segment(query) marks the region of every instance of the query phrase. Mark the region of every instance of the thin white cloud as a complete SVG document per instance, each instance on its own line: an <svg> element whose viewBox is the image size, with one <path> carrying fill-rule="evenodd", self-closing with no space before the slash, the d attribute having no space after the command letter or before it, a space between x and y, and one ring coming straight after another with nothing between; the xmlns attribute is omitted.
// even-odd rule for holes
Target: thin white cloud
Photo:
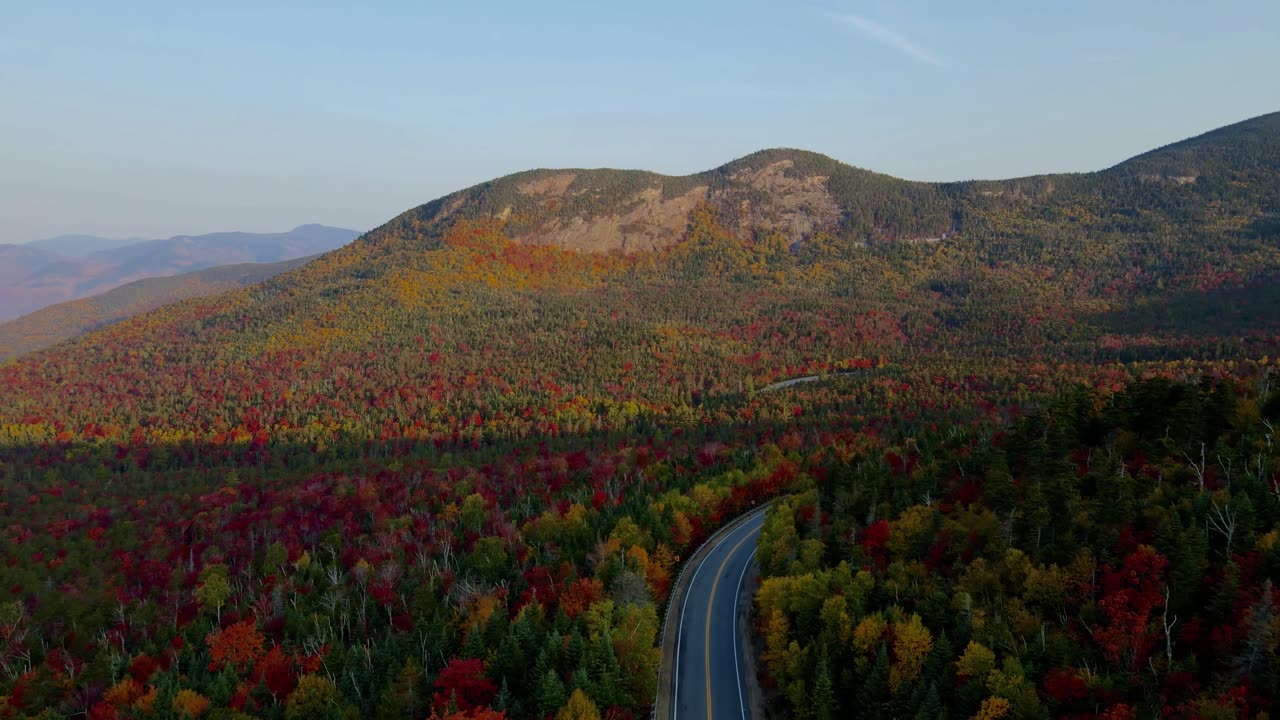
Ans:
<svg viewBox="0 0 1280 720"><path fill-rule="evenodd" d="M886 27L871 18L856 14L845 13L833 15L837 20L869 37L893 48L919 61L941 67L944 63L929 51L917 45L905 36Z"/></svg>

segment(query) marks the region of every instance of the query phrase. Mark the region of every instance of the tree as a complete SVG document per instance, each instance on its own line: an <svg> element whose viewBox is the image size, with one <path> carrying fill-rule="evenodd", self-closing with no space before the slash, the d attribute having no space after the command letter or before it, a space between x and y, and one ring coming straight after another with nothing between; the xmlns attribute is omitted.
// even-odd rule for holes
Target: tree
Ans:
<svg viewBox="0 0 1280 720"><path fill-rule="evenodd" d="M943 720L946 716L938 691L936 684L931 682L918 708L915 716L915 720Z"/></svg>
<svg viewBox="0 0 1280 720"><path fill-rule="evenodd" d="M399 720L406 717L413 718L419 716L419 709L422 704L422 694L420 688L422 681L422 671L413 658L408 658L398 673L390 680L378 706L378 717L382 720Z"/></svg>
<svg viewBox="0 0 1280 720"><path fill-rule="evenodd" d="M1000 697L990 697L983 701L978 713L974 716L972 720L998 720L1004 717L1009 713L1011 706L1009 701Z"/></svg>
<svg viewBox="0 0 1280 720"><path fill-rule="evenodd" d="M445 716L441 720L508 720L508 716L504 711L487 708L477 708L470 711L458 711Z"/></svg>
<svg viewBox="0 0 1280 720"><path fill-rule="evenodd" d="M812 699L813 717L817 720L832 720L836 715L837 705L828 657L825 648L820 654L815 668L812 692Z"/></svg>
<svg viewBox="0 0 1280 720"><path fill-rule="evenodd" d="M231 590L227 565L218 563L206 566L201 572L198 585L195 593L197 602L206 612L212 609L215 614L215 623L220 625L221 609L230 595Z"/></svg>
<svg viewBox="0 0 1280 720"><path fill-rule="evenodd" d="M919 616L913 613L905 622L898 622L893 625L893 635L894 661L891 667L889 681L891 691L896 693L906 684L914 682L918 676L933 646L932 634L923 625Z"/></svg>
<svg viewBox="0 0 1280 720"><path fill-rule="evenodd" d="M211 655L210 670L216 671L228 667L244 672L254 665L263 654L264 638L251 621L246 620L212 632L205 637Z"/></svg>
<svg viewBox="0 0 1280 720"><path fill-rule="evenodd" d="M637 706L644 706L656 691L657 674L661 661L661 650L657 647L658 619L655 607L651 604L640 605L625 604L615 607L613 614L613 622L609 634L623 680L630 692L632 701Z"/></svg>
<svg viewBox="0 0 1280 720"><path fill-rule="evenodd" d="M863 716L873 719L882 718L885 704L890 697L889 683L890 663L887 651L882 644L870 672L866 674L856 696L859 711Z"/></svg>
<svg viewBox="0 0 1280 720"><path fill-rule="evenodd" d="M765 630L765 650L763 658L770 673L776 680L781 681L786 679L785 673L788 666L788 646L790 642L790 628L786 617L782 610L776 608L769 613Z"/></svg>
<svg viewBox="0 0 1280 720"><path fill-rule="evenodd" d="M1277 645L1280 640L1280 615L1275 610L1272 581L1268 578L1263 584L1259 599L1251 606L1245 619L1245 638L1243 651L1233 659L1237 676L1256 680L1264 678L1274 681L1276 669Z"/></svg>
<svg viewBox="0 0 1280 720"><path fill-rule="evenodd" d="M566 693L563 683L553 669L548 669L537 684L536 698L540 714L545 715L555 712L566 702Z"/></svg>
<svg viewBox="0 0 1280 720"><path fill-rule="evenodd" d="M466 710L489 705L499 689L486 675L484 662L479 659L469 659L453 658L440 673L434 684L436 692L432 698L436 709L443 709L453 705L462 710Z"/></svg>
<svg viewBox="0 0 1280 720"><path fill-rule="evenodd" d="M286 704L285 715L286 720L306 720L310 718L322 718L326 720L336 720L342 716L340 705L340 696L337 688L328 678L316 675L307 675L300 678L296 689L290 696Z"/></svg>
<svg viewBox="0 0 1280 720"><path fill-rule="evenodd" d="M596 706L589 696L580 689L575 689L566 702L556 713L556 720L600 720L600 715Z"/></svg>
<svg viewBox="0 0 1280 720"><path fill-rule="evenodd" d="M466 711L464 710L457 711L450 715L445 715L443 720L507 720L507 716L506 712L487 707L476 707L475 710Z"/></svg>
<svg viewBox="0 0 1280 720"><path fill-rule="evenodd" d="M1161 591L1166 559L1150 546L1142 545L1125 557L1121 567L1106 574L1104 578L1104 593L1098 604L1109 622L1095 630L1094 636L1109 661L1128 671L1133 671L1144 665L1163 628L1158 631L1152 624L1153 611L1164 604L1164 596Z"/></svg>
<svg viewBox="0 0 1280 720"><path fill-rule="evenodd" d="M995 653L977 641L971 641L957 662L957 674L962 677L981 679L985 678L987 674L996 667L996 658Z"/></svg>
<svg viewBox="0 0 1280 720"><path fill-rule="evenodd" d="M181 689L174 697L171 704L173 711L181 718L199 718L209 709L210 705L209 699L190 689Z"/></svg>

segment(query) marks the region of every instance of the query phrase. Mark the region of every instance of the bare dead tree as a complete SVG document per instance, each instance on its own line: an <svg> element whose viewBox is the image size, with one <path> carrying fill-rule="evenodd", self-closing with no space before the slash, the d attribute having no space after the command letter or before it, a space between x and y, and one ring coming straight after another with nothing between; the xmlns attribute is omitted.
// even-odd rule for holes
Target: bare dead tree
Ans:
<svg viewBox="0 0 1280 720"><path fill-rule="evenodd" d="M1223 536L1226 544L1226 557L1231 558L1231 549L1237 522L1238 513L1231 508L1229 502L1219 506L1216 500L1212 500L1212 509L1207 515L1207 520L1209 527Z"/></svg>
<svg viewBox="0 0 1280 720"><path fill-rule="evenodd" d="M1243 652L1232 659L1236 674L1241 677L1254 677L1261 666L1266 664L1269 649L1275 647L1276 623L1276 615L1272 597L1272 583L1269 578L1264 583L1259 600L1251 607L1245 622L1246 634Z"/></svg>
<svg viewBox="0 0 1280 720"><path fill-rule="evenodd" d="M1172 666L1172 631L1178 620L1176 614L1171 622L1169 619L1169 608L1170 590L1166 587L1164 593L1164 608L1162 617L1162 621L1166 642L1166 658L1171 668Z"/></svg>
<svg viewBox="0 0 1280 720"><path fill-rule="evenodd" d="M1200 445L1200 462L1197 464L1184 450L1183 455L1196 474L1199 490L1203 492L1205 484L1205 473L1207 468L1206 451L1206 445L1202 442Z"/></svg>

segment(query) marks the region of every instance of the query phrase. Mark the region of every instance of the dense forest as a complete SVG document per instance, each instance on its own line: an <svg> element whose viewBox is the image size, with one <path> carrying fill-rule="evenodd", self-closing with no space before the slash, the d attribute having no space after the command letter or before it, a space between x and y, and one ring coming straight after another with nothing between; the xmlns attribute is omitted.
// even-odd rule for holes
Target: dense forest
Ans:
<svg viewBox="0 0 1280 720"><path fill-rule="evenodd" d="M757 551L763 575L756 606L769 679L794 716L891 718L1252 717L1271 708L1280 694L1280 593L1272 586L1280 567L1280 504L1275 473L1280 464L1280 392L1260 396L1259 378L1206 376L1197 382L1145 379L1116 392L1073 389L1045 401L1007 428L917 434L886 450L875 446L829 465L810 487L772 506Z"/></svg>
<svg viewBox="0 0 1280 720"><path fill-rule="evenodd" d="M1274 230L1278 117L1268 115L1091 175L938 186L901 182L791 151L769 151L658 194L682 198L703 185L734 190L695 197L666 241L597 252L529 242L530 234L593 212L624 217L657 176L610 173L594 194L543 170L495 182L408 212L344 248L252 287L166 306L0 367L0 717L130 717L641 718L655 695L660 624L681 560L728 518L778 495L759 557L767 578L757 599L768 683L778 708L807 717L845 717L854 706L888 717L1103 716L1256 717L1275 699L1275 631L1270 608L1277 509L1274 438L1280 244ZM768 392L769 383L805 374L825 380Z"/></svg>

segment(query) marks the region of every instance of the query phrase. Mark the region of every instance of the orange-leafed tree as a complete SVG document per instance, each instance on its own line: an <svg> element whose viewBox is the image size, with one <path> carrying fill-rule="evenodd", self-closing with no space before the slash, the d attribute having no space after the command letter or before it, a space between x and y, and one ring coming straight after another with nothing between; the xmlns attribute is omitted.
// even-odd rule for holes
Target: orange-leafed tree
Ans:
<svg viewBox="0 0 1280 720"><path fill-rule="evenodd" d="M218 671L228 667L243 671L253 666L264 653L264 638L251 621L243 621L210 633L206 637L211 656L210 670Z"/></svg>

